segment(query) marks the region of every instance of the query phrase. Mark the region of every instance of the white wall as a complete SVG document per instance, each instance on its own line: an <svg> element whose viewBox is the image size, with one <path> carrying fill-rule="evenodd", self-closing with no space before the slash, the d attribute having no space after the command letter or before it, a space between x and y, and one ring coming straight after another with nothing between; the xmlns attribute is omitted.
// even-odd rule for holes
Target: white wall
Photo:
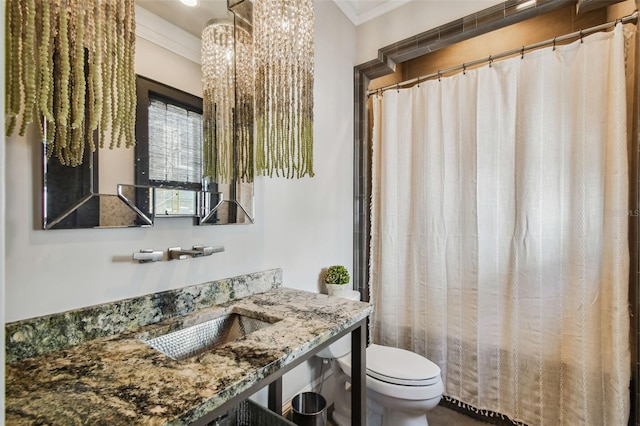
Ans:
<svg viewBox="0 0 640 426"><path fill-rule="evenodd" d="M500 0L414 0L386 14L358 26L357 31L357 54L356 63L360 64L377 58L378 49L402 40L494 5L503 2Z"/></svg>

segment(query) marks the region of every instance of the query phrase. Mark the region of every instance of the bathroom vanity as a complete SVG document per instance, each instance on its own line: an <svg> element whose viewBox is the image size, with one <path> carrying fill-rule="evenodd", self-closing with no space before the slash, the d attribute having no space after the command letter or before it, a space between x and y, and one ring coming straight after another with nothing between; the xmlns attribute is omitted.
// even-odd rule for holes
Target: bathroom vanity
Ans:
<svg viewBox="0 0 640 426"><path fill-rule="evenodd" d="M7 324L6 421L8 425L37 424L151 424L155 425L208 424L266 385L269 389L269 408L280 415L282 405L282 375L342 336L351 333L353 363L353 424L365 424L365 370L366 320L374 308L366 303L280 287L281 271L275 270L89 308ZM234 335L242 325L236 321L220 332L222 340L202 343L196 328L213 324L229 314L233 317L259 322L261 326ZM181 353L170 352L194 343L205 347Z"/></svg>

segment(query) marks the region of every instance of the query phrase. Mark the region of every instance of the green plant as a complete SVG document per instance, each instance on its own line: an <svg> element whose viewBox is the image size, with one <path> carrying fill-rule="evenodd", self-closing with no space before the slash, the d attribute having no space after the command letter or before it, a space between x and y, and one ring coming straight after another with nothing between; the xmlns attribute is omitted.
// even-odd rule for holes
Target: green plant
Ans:
<svg viewBox="0 0 640 426"><path fill-rule="evenodd" d="M325 283L330 284L348 284L350 280L350 276L349 273L345 267L341 265L335 265L328 268L325 274L324 279Z"/></svg>

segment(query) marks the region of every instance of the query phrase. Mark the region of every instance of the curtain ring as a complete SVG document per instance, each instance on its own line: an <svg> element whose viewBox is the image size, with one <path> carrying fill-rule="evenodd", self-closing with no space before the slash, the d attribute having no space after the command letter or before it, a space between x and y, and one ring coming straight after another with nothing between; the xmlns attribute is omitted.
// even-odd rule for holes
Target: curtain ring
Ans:
<svg viewBox="0 0 640 426"><path fill-rule="evenodd" d="M583 30L580 30L580 39L582 44L584 42L583 37L584 39Z"/></svg>
<svg viewBox="0 0 640 426"><path fill-rule="evenodd" d="M553 49L551 50L555 51L556 49L556 37L554 37L553 42Z"/></svg>
<svg viewBox="0 0 640 426"><path fill-rule="evenodd" d="M493 60L492 58L492 55L490 55L489 58L489 66L491 69Z"/></svg>
<svg viewBox="0 0 640 426"><path fill-rule="evenodd" d="M441 81L441 72L439 69L437 74L438 76L438 81Z"/></svg>
<svg viewBox="0 0 640 426"><path fill-rule="evenodd" d="M521 51L521 59L524 59L525 46L522 46Z"/></svg>
<svg viewBox="0 0 640 426"><path fill-rule="evenodd" d="M399 83L397 83L396 86L397 91L399 94Z"/></svg>
<svg viewBox="0 0 640 426"><path fill-rule="evenodd" d="M463 75L466 75L466 64L464 63L462 64L463 68Z"/></svg>
<svg viewBox="0 0 640 426"><path fill-rule="evenodd" d="M420 85L420 77L417 77L417 86L419 89Z"/></svg>

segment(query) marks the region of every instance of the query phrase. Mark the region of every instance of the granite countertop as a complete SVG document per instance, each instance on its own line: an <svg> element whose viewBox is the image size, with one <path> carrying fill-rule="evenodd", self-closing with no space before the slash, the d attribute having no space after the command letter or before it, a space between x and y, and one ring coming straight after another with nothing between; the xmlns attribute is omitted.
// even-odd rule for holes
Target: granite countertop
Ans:
<svg viewBox="0 0 640 426"><path fill-rule="evenodd" d="M5 421L8 425L49 424L67 425L76 424L133 425L188 424L213 410L270 374L294 361L312 349L365 318L372 312L372 306L367 303L329 297L325 295L286 288L276 288L265 292L198 310L186 315L176 317L111 336L94 339L76 346L16 361L6 365ZM269 326L203 354L181 361L174 360L147 345L141 339L202 322L229 312L236 312L274 323Z"/></svg>

